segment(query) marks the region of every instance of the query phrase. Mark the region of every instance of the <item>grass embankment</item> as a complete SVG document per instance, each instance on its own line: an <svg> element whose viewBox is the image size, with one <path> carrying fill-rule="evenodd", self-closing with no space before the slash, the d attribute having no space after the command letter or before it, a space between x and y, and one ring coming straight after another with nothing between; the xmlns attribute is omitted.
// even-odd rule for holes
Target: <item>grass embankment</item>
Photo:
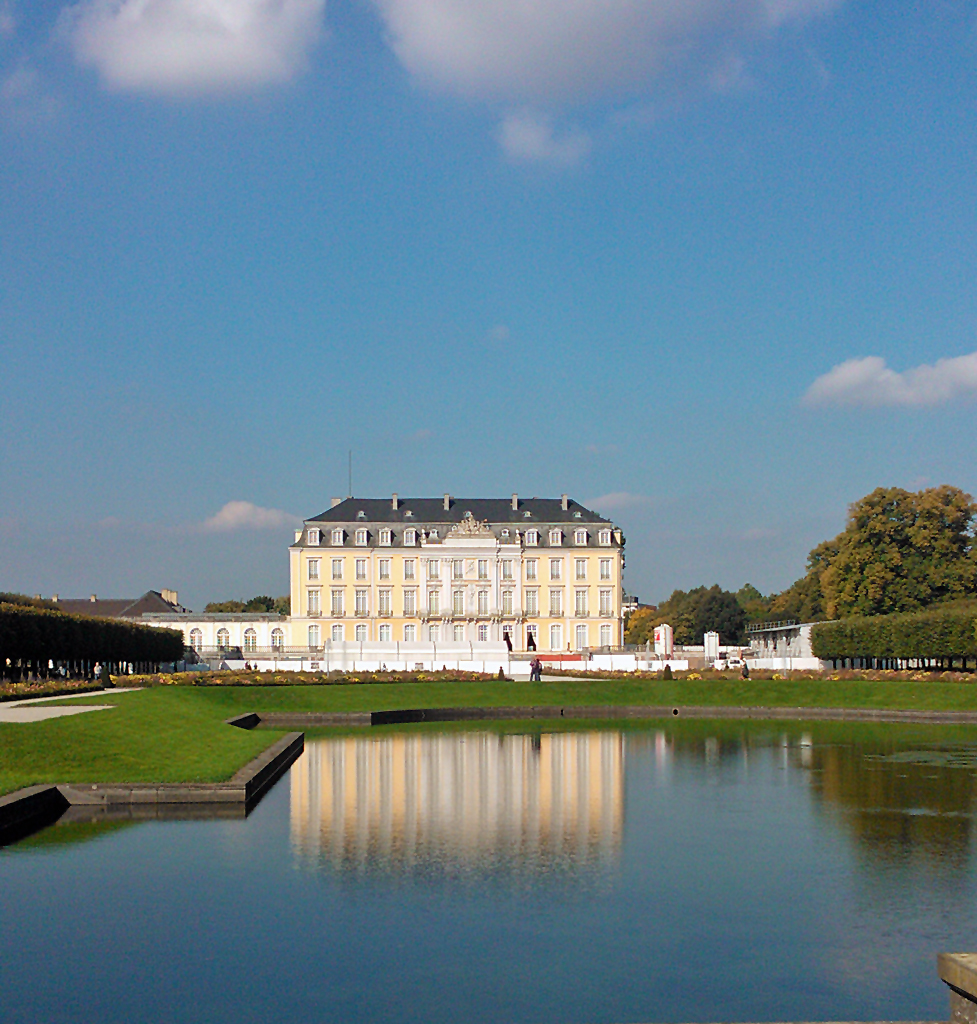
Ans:
<svg viewBox="0 0 977 1024"><path fill-rule="evenodd" d="M224 781L281 734L265 730L247 732L224 725L224 719L246 711L316 711L355 712L457 706L611 705L832 707L919 710L977 710L977 686L972 682L916 680L645 680L625 679L533 683L492 681L260 686L161 686L131 693L104 692L64 703L105 703L117 705L116 709L22 725L0 724L0 793L38 782L163 782Z"/></svg>

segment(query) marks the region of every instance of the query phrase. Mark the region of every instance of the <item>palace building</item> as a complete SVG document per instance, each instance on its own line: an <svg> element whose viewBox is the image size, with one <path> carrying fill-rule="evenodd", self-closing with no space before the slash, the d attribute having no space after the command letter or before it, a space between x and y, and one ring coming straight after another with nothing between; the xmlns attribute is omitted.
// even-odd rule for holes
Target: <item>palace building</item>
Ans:
<svg viewBox="0 0 977 1024"><path fill-rule="evenodd" d="M559 652L622 645L624 538L619 527L569 498L490 499L470 498L400 498L396 493L389 499L359 498L333 499L332 507L305 522L290 548L291 644L312 650L355 641L375 643L505 644L510 650Z"/></svg>

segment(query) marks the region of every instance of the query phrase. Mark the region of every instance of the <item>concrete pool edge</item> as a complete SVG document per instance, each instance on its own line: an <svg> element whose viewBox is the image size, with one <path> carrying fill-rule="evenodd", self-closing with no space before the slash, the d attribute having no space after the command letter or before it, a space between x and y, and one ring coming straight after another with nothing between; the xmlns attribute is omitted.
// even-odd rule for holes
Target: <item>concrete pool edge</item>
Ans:
<svg viewBox="0 0 977 1024"><path fill-rule="evenodd" d="M314 728L412 724L427 722L489 721L496 720L552 720L569 719L592 720L663 720L679 718L729 720L842 721L863 722L934 724L977 724L977 711L937 711L846 708L712 706L576 705L555 706L431 708L368 712L251 712L228 719L227 723L244 729L263 728L309 729Z"/></svg>
<svg viewBox="0 0 977 1024"><path fill-rule="evenodd" d="M45 784L31 786L0 797L0 846L14 842L56 821L71 807L85 807L94 811L141 807L144 817L178 817L182 807L192 817L199 817L202 809L209 807L213 809L234 808L245 816L304 750L304 733L292 732L276 741L236 772L229 781L222 783L182 783L148 784L143 783Z"/></svg>

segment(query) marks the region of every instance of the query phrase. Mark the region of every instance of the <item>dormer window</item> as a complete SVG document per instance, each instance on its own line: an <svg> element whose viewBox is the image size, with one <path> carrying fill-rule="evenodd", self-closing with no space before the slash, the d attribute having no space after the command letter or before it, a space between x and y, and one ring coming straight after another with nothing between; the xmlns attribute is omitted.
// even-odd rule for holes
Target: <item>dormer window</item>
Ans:
<svg viewBox="0 0 977 1024"><path fill-rule="evenodd" d="M527 530L525 534L525 542L527 546L537 546L539 542L539 532L536 530Z"/></svg>
<svg viewBox="0 0 977 1024"><path fill-rule="evenodd" d="M365 511L361 510L360 509L357 513L357 519L364 520L366 517Z"/></svg>
<svg viewBox="0 0 977 1024"><path fill-rule="evenodd" d="M582 517L582 512L578 510L573 513L573 517L576 519L581 519Z"/></svg>
<svg viewBox="0 0 977 1024"><path fill-rule="evenodd" d="M505 528L501 532L502 538L508 540L510 535L509 529Z"/></svg>
<svg viewBox="0 0 977 1024"><path fill-rule="evenodd" d="M368 530L361 528L355 531L355 543L359 546L365 546L367 543Z"/></svg>
<svg viewBox="0 0 977 1024"><path fill-rule="evenodd" d="M381 529L379 532L379 542L380 546L391 546L392 535L390 529Z"/></svg>
<svg viewBox="0 0 977 1024"><path fill-rule="evenodd" d="M344 542L344 531L340 528L332 529L331 538L331 544L334 546L342 546Z"/></svg>
<svg viewBox="0 0 977 1024"><path fill-rule="evenodd" d="M320 542L320 530L309 528L307 534L308 544L312 546L318 546Z"/></svg>
<svg viewBox="0 0 977 1024"><path fill-rule="evenodd" d="M549 531L549 542L550 546L561 546L562 542L562 531L558 529L553 529Z"/></svg>
<svg viewBox="0 0 977 1024"><path fill-rule="evenodd" d="M414 513L410 510L406 510L404 513L405 517L412 517Z"/></svg>
<svg viewBox="0 0 977 1024"><path fill-rule="evenodd" d="M532 514L531 511L527 510L523 512L524 518L531 518Z"/></svg>
<svg viewBox="0 0 977 1024"><path fill-rule="evenodd" d="M403 538L403 542L405 546L416 546L416 529L408 529L404 531Z"/></svg>
<svg viewBox="0 0 977 1024"><path fill-rule="evenodd" d="M586 529L576 529L574 532L574 543L577 545L586 545L588 540L587 531Z"/></svg>
<svg viewBox="0 0 977 1024"><path fill-rule="evenodd" d="M599 532L599 543L602 545L607 546L611 544L611 531L608 529L604 529Z"/></svg>
<svg viewBox="0 0 977 1024"><path fill-rule="evenodd" d="M428 535L428 539L436 541L439 539L439 532L437 528L435 528L430 531Z"/></svg>

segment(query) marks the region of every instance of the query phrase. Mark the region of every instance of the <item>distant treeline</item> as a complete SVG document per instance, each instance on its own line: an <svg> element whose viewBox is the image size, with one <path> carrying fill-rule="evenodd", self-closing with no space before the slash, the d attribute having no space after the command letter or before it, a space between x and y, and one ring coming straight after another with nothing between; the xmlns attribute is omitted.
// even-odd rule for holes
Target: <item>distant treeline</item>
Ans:
<svg viewBox="0 0 977 1024"><path fill-rule="evenodd" d="M900 663L908 661L940 668L953 668L956 660L961 668L967 668L967 659L977 659L977 602L962 602L913 613L852 617L815 625L812 631L812 648L815 656L845 668L848 661L860 660L875 668L900 667Z"/></svg>
<svg viewBox="0 0 977 1024"><path fill-rule="evenodd" d="M71 615L43 607L29 600L0 602L0 672L16 675L46 673L50 662L65 669L69 675L88 675L96 662L113 666L129 664L149 670L155 669L160 663L178 661L182 656L185 644L181 632L117 620Z"/></svg>
<svg viewBox="0 0 977 1024"><path fill-rule="evenodd" d="M267 595L259 595L244 601L234 599L217 602L210 602L205 606L204 613L243 613L247 612L266 613L275 613L285 615L290 615L290 598L286 596L274 598Z"/></svg>

